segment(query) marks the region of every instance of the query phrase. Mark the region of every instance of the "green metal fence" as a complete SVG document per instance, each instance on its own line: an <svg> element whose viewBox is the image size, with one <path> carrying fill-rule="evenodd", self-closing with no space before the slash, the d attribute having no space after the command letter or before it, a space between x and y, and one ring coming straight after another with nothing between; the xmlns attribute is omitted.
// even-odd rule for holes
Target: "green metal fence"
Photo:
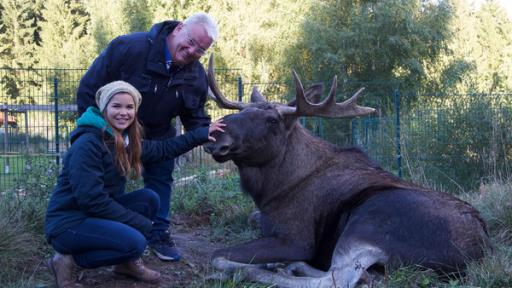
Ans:
<svg viewBox="0 0 512 288"><path fill-rule="evenodd" d="M440 187L453 192L458 192L469 189L476 189L482 183L510 176L512 171L512 100L512 94L494 94L444 95L436 100L429 96L423 96L429 102L421 104L400 113L401 98L398 98L392 116L358 119L352 122L352 131L353 143L360 145L384 167L405 178Z"/></svg>
<svg viewBox="0 0 512 288"><path fill-rule="evenodd" d="M322 119L313 117L301 119L301 123L314 134L340 146L356 145L360 147L385 168L402 177L442 186L452 191L474 188L481 182L493 177L503 177L511 174L512 142L512 128L510 123L512 112L512 94L428 95L409 95L400 91L398 83L382 82L346 82L340 85L338 99L347 98L360 87L366 87L365 95L360 99L360 104L377 108L379 112L374 116L355 119ZM73 129L76 116L74 103L76 90L84 69L0 69L0 192L17 187L32 173L32 167L44 163L59 164L61 158L69 146L69 134ZM223 93L231 100L248 101L254 85L271 101L285 102L286 95L293 95L292 83L244 83L238 69L217 69L216 74ZM200 149L196 149L178 160L177 177L186 177L205 167L226 168L226 165L217 165ZM208 101L207 110L215 120L233 111L219 110L213 102ZM414 107L409 104L413 98L419 99Z"/></svg>

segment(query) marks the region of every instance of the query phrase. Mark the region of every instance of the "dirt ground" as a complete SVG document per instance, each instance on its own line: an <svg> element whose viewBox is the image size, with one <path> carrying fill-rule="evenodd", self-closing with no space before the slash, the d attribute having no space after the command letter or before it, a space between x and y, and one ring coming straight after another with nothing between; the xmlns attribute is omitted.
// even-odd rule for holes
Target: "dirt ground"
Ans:
<svg viewBox="0 0 512 288"><path fill-rule="evenodd" d="M150 284L138 282L126 277L113 274L110 267L104 267L96 269L86 270L81 270L79 283L83 284L85 287L106 288L127 288L148 287L152 288L169 287L201 287L204 283L204 277L213 270L209 265L209 258L214 250L223 246L223 243L214 243L209 240L210 233L210 229L208 225L197 226L197 219L192 219L179 215L173 215L173 236L177 246L181 251L184 257L178 262L163 262L147 250L143 257L144 263L152 269L159 271L162 275L161 281L157 284ZM36 269L34 276L37 288L45 288L56 287L51 275L41 258L41 262Z"/></svg>

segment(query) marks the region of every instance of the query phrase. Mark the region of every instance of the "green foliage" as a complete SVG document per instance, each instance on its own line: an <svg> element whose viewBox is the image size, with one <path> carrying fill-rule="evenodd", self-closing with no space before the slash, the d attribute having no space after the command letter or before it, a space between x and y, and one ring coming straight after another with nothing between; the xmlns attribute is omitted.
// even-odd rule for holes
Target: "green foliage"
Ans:
<svg viewBox="0 0 512 288"><path fill-rule="evenodd" d="M2 1L0 23L0 48L0 67L21 68L29 68L34 67L35 49L37 43L38 15L39 1L33 0L8 0Z"/></svg>
<svg viewBox="0 0 512 288"><path fill-rule="evenodd" d="M235 67L241 69L243 78L247 88L244 93L250 93L253 84L281 81L289 76L292 69L297 69L298 62L287 66L282 65L283 60L290 57L290 48L297 41L302 22L308 9L314 4L310 1L299 2L291 0L272 1L230 0L222 0L211 6L209 11L219 23L220 31L220 36L212 51L216 53L217 67ZM267 93L266 88L262 87L262 93Z"/></svg>
<svg viewBox="0 0 512 288"><path fill-rule="evenodd" d="M148 0L148 7L151 12L153 16L153 22L159 22L172 19L173 20L182 21L194 13L199 12L209 12L211 6L215 6L220 4L220 1L188 0L173 1L159 0Z"/></svg>
<svg viewBox="0 0 512 288"><path fill-rule="evenodd" d="M504 94L458 94L440 96L435 103L431 97L424 101L420 100L418 107L401 113L400 120L400 147L403 176L408 179L431 186L440 186L445 190L457 193L476 188L483 182L508 176L512 171L512 155L510 146L512 142L509 121L512 110L510 95ZM354 145L360 146L365 150L387 170L397 173L396 115L386 117L374 117L353 120L350 133Z"/></svg>
<svg viewBox="0 0 512 288"><path fill-rule="evenodd" d="M86 67L89 63L90 59L95 56L94 46L90 45L93 40L87 29L90 18L82 1L62 0L50 0L44 2L42 13L44 20L40 23L41 29L40 35L42 43L37 49L41 67L76 68Z"/></svg>
<svg viewBox="0 0 512 288"><path fill-rule="evenodd" d="M184 213L199 218L197 219L206 218L212 227L213 231L213 240L225 239L229 235L229 241L237 242L243 239L253 238L255 232L248 227L247 221L249 213L254 209L254 205L252 201L248 196L241 193L239 186L239 177L229 172L220 171L220 175L203 170L194 175L180 180L177 176L176 187L173 192L172 211Z"/></svg>
<svg viewBox="0 0 512 288"><path fill-rule="evenodd" d="M0 16L0 68L34 68L37 64L37 59L35 51L38 40L38 28L39 14L38 8L40 2L36 0L24 0L20 1L14 0L6 0L1 3ZM31 102L32 99L26 99L19 97L25 93L20 87L24 85L20 78L13 74L7 73L1 75L0 82L0 101L4 103L14 101L17 103L24 103ZM29 81L31 79L23 79Z"/></svg>
<svg viewBox="0 0 512 288"><path fill-rule="evenodd" d="M403 267L393 271L385 277L384 282L377 286L393 288L406 287L416 287L420 288L435 287L439 287L440 282L439 277L433 271L429 270L421 269L421 267Z"/></svg>
<svg viewBox="0 0 512 288"><path fill-rule="evenodd" d="M416 166L415 161L427 164L424 171L427 179L434 179L438 183L455 190L454 184L459 183L463 190L478 187L479 183L488 179L495 179L509 174L512 168L510 165L512 158L507 144L512 142L509 131L508 119L512 108L507 104L505 95L491 95L477 97L470 95L455 95L444 98L450 100L449 109L442 108L447 102L440 107L433 105L426 105L410 113L408 117L402 119L403 123L404 146L407 150L411 166ZM492 102L498 98L497 104Z"/></svg>
<svg viewBox="0 0 512 288"><path fill-rule="evenodd" d="M2 232L0 236L0 264L2 267L0 274L0 282L4 285L23 286L27 279L31 274L26 267L32 267L33 263L37 263L41 257L47 253L48 249L44 244L45 241L43 232L44 216L46 211L48 196L55 182L56 166L46 161L33 161L27 160L27 169L31 169L31 173L21 181L11 190L0 195L0 228Z"/></svg>
<svg viewBox="0 0 512 288"><path fill-rule="evenodd" d="M491 181L487 184L482 184L477 194L466 195L466 199L476 207L480 212L487 225L487 229L497 242L500 243L512 244L512 181Z"/></svg>
<svg viewBox="0 0 512 288"><path fill-rule="evenodd" d="M497 244L494 248L494 252L485 257L482 262L471 263L467 270L467 276L464 280L464 284L467 286L478 287L491 287L495 288L508 287L512 287L512 247L501 244Z"/></svg>
<svg viewBox="0 0 512 288"><path fill-rule="evenodd" d="M303 25L303 31L287 62L288 67L293 63L299 63L299 70L306 78L324 80L337 74L343 79L351 81L375 81L400 82L402 89L417 91L421 86L422 80L425 75L424 63L434 61L445 49L447 40L450 35L444 27L450 18L451 8L446 1L438 1L435 5L428 1L401 1L320 1L318 7L309 11L309 15Z"/></svg>
<svg viewBox="0 0 512 288"><path fill-rule="evenodd" d="M454 16L447 27L453 33L448 46L450 50L428 67L427 82L428 91L436 92L440 91L458 93L465 93L477 91L482 92L503 92L511 89L511 76L508 72L512 66L512 23L500 6L495 1L486 1L476 13L470 7L468 1L452 0L454 9Z"/></svg>
<svg viewBox="0 0 512 288"><path fill-rule="evenodd" d="M510 179L498 180L495 179L481 185L477 193L468 193L461 195L464 199L476 207L487 225L487 229L493 243L493 250L481 262L471 263L468 268L467 276L465 280L465 284L474 286L485 287L512 287L512 192L512 182Z"/></svg>
<svg viewBox="0 0 512 288"><path fill-rule="evenodd" d="M481 8L477 13L478 25L477 35L479 44L482 49L475 55L479 65L477 67L479 73L477 88L480 91L487 91L494 92L512 88L512 77L510 73L512 53L512 22L508 19L504 10L497 6L496 2L488 1Z"/></svg>
<svg viewBox="0 0 512 288"><path fill-rule="evenodd" d="M147 31L152 23L152 16L148 9L146 8L149 2L145 0L141 1L131 0L120 0L110 1L92 0L84 3L90 16L89 30L91 35L94 39L95 49L96 54L100 53L107 45L110 41L118 36L132 32ZM97 56L94 54L93 58Z"/></svg>

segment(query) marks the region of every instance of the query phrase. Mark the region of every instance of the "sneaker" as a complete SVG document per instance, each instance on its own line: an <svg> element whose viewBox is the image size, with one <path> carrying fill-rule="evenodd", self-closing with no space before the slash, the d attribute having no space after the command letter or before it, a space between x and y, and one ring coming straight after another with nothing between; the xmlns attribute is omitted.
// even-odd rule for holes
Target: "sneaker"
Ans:
<svg viewBox="0 0 512 288"><path fill-rule="evenodd" d="M177 248L174 241L171 237L169 230L162 232L152 233L149 240L149 247L158 258L164 261L178 261L182 258L181 253Z"/></svg>

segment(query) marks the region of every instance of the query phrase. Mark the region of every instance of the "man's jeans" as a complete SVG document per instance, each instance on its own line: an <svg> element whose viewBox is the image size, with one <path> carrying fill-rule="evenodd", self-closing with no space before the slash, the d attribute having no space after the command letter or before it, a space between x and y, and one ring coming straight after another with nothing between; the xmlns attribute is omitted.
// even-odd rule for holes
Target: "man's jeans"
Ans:
<svg viewBox="0 0 512 288"><path fill-rule="evenodd" d="M154 221L152 233L156 233L163 232L169 229L170 219L170 214L171 192L172 194L171 185L173 180L172 175L174 167L174 158L173 160L159 161L158 162L144 163L144 169L143 176L145 187L150 189L156 192L160 198L160 207L154 219L151 219Z"/></svg>
<svg viewBox="0 0 512 288"><path fill-rule="evenodd" d="M81 223L68 229L63 233L52 239L51 243L55 250L62 254L72 254L78 266L85 268L93 268L119 264L139 258L143 253L146 246L146 237L136 229L123 223L106 219L96 218L90 217ZM159 206L159 198L157 194L151 190L144 188L124 195L115 199L125 207L134 211L150 219L153 219Z"/></svg>

